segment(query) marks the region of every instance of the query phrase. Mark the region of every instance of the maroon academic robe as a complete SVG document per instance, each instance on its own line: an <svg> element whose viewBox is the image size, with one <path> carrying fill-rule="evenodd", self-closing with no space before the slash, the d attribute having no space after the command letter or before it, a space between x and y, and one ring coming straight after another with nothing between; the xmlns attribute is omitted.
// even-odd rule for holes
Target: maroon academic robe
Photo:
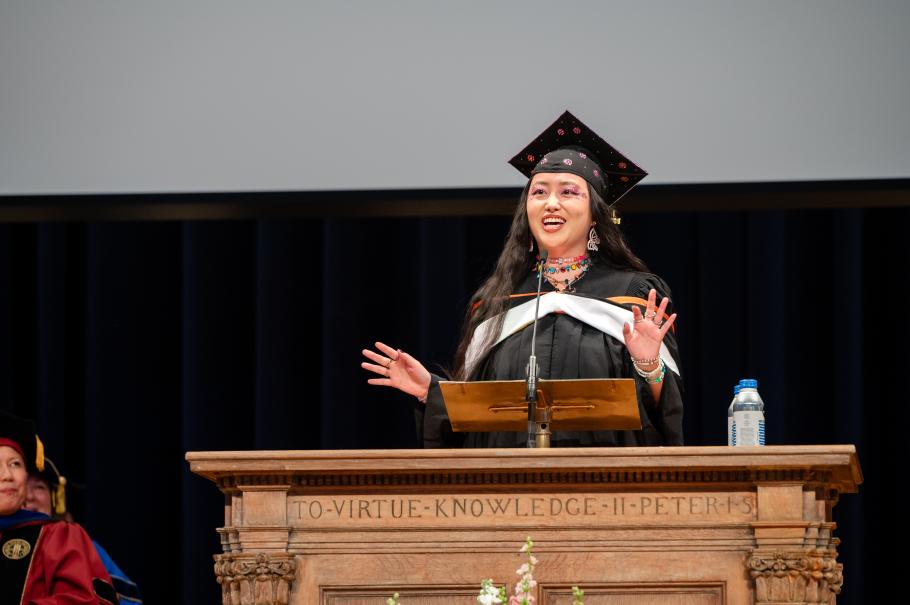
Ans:
<svg viewBox="0 0 910 605"><path fill-rule="evenodd" d="M0 543L3 549L0 562L5 587L0 588L0 593L4 593L4 603L17 603L23 605L116 605L117 597L111 585L111 580L88 535L79 525L60 521L27 520L23 523L0 529ZM12 596L14 600L6 600Z"/></svg>

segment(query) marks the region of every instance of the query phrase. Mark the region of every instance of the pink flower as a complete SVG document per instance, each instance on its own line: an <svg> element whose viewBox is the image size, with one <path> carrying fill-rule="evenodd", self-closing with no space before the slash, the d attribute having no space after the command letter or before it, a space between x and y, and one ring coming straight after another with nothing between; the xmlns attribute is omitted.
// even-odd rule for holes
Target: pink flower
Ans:
<svg viewBox="0 0 910 605"><path fill-rule="evenodd" d="M580 158L585 159L587 158L586 154L582 152L579 152L578 154Z"/></svg>
<svg viewBox="0 0 910 605"><path fill-rule="evenodd" d="M599 170L595 169L593 170L593 174L595 177L599 177L600 175Z"/></svg>
<svg viewBox="0 0 910 605"><path fill-rule="evenodd" d="M581 133L581 131L580 127L577 126L572 129L573 133L577 135Z"/></svg>
<svg viewBox="0 0 910 605"><path fill-rule="evenodd" d="M562 160L564 164L568 165L572 165L572 160L568 158L566 158Z"/></svg>
<svg viewBox="0 0 910 605"><path fill-rule="evenodd" d="M564 129L560 128L558 130L557 128L557 133L559 136L563 136L565 133Z"/></svg>
<svg viewBox="0 0 910 605"><path fill-rule="evenodd" d="M544 164L548 163L548 159L549 158L545 157L541 159L540 164Z"/></svg>

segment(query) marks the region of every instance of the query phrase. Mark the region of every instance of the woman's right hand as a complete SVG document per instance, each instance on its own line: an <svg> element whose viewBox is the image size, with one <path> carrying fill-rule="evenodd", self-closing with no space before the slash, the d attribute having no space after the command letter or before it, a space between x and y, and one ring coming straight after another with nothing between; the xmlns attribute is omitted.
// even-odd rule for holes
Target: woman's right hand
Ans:
<svg viewBox="0 0 910 605"><path fill-rule="evenodd" d="M367 383L374 385L394 387L419 399L425 401L431 382L431 375L419 361L403 351L394 349L383 343L376 341L375 346L380 353L367 349L362 350L364 356L373 362L362 362L361 367L382 377L380 378L370 378Z"/></svg>

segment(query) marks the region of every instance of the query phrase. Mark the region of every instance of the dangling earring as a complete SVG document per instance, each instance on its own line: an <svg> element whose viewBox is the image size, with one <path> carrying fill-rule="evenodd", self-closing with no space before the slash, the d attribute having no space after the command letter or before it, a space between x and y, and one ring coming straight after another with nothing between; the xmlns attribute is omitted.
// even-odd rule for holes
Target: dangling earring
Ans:
<svg viewBox="0 0 910 605"><path fill-rule="evenodd" d="M615 210L611 208L611 221L616 225L620 225L621 223L621 219Z"/></svg>
<svg viewBox="0 0 910 605"><path fill-rule="evenodd" d="M587 244L587 250L594 252L599 251L598 245L601 241L597 233L595 227L597 222L593 222L591 227Z"/></svg>

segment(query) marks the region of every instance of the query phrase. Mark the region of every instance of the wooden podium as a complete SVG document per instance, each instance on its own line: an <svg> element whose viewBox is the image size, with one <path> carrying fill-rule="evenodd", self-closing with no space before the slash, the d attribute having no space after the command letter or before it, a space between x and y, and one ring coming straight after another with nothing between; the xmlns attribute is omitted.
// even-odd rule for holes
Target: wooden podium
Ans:
<svg viewBox="0 0 910 605"><path fill-rule="evenodd" d="M195 452L186 454L192 471L213 481L225 495L225 526L219 529L224 553L215 555L215 573L225 604L382 605L393 592L400 592L402 605L474 604L481 578L512 586L522 558L517 551L528 535L535 540L538 604L572 605L571 585L584 589L586 605L666 605L834 603L844 578L837 556L832 510L841 493L855 493L862 477L854 446L776 446L759 448L722 447L447 450Z"/></svg>

